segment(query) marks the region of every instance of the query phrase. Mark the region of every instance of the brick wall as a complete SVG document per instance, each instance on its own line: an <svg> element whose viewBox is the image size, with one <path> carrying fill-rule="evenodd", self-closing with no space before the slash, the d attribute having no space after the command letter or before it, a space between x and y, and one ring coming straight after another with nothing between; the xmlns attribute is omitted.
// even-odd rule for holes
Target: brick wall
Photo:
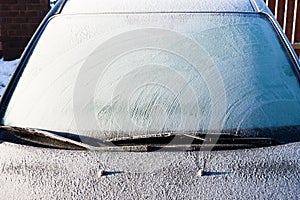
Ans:
<svg viewBox="0 0 300 200"><path fill-rule="evenodd" d="M0 54L2 53L4 60L10 60L15 59L20 57L25 47L36 29L50 8L49 4L49 0L0 0Z"/></svg>

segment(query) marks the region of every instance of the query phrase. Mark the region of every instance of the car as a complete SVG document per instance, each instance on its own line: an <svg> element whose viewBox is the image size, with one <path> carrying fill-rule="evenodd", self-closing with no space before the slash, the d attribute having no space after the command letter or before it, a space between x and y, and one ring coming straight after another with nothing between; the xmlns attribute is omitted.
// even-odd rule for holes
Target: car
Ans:
<svg viewBox="0 0 300 200"><path fill-rule="evenodd" d="M200 199L299 199L300 195L300 114L299 61L291 45L275 18L262 0L190 0L183 2L172 0L123 0L119 1L97 0L84 1L78 0L60 0L45 18L27 46L1 100L0 107L1 124L0 129L0 185L1 197L5 199Z"/></svg>

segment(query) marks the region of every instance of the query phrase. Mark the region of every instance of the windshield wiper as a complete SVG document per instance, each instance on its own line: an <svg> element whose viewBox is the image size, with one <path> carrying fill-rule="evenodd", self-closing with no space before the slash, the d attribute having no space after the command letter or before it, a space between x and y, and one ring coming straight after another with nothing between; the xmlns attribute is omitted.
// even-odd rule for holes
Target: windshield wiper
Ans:
<svg viewBox="0 0 300 200"><path fill-rule="evenodd" d="M108 151L111 152L127 151L132 152L144 152L155 151L162 148L166 151L196 151L209 149L210 150L223 150L234 149L251 148L275 145L280 144L271 138L244 138L232 134L216 133L197 134L185 133L179 133L171 132L124 137L112 138L107 140L101 141L101 145L96 146L84 143L79 140L76 140L56 134L52 132L38 129L7 126L0 126L0 140L9 142L38 147L53 148L59 149L74 150Z"/></svg>
<svg viewBox="0 0 300 200"><path fill-rule="evenodd" d="M123 151L136 152L146 152L151 151L149 147L145 145L131 146L114 146L110 145L102 146L95 146L91 145L65 137L55 134L51 131L47 131L38 129L8 126L0 126L0 140L13 143L31 146L38 147L59 149L70 150L87 150L94 151L117 152ZM99 140L96 141L99 143Z"/></svg>
<svg viewBox="0 0 300 200"><path fill-rule="evenodd" d="M155 150L162 148L167 151L190 151L207 150L205 149L214 150L225 150L232 149L253 148L269 146L276 145L280 143L269 137L242 137L234 134L226 133L196 133L174 132L168 132L166 133L152 134L113 138L105 141L106 142L110 142L117 146L146 146L150 149Z"/></svg>
<svg viewBox="0 0 300 200"><path fill-rule="evenodd" d="M90 146L80 142L64 137L54 134L52 132L36 129L31 128L27 128L8 126L0 126L0 140L15 143L32 146L49 148L53 148L73 150L87 150L91 147Z"/></svg>

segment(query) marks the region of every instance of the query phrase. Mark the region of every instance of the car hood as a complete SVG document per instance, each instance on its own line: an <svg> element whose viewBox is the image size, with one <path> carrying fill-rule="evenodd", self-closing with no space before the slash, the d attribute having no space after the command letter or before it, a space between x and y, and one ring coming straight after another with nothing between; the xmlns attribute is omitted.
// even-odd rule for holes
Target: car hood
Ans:
<svg viewBox="0 0 300 200"><path fill-rule="evenodd" d="M105 152L71 151L30 147L3 142L0 146L1 150L0 163L0 192L1 198L10 199L25 198L23 199L42 198L50 199L54 198L101 199L106 198L113 199L117 197L124 199L148 198L157 199L162 197L166 199L191 199L240 198L244 199L257 198L298 199L300 195L300 143L254 149L227 151L203 152L150 152L144 153L122 152ZM204 167L205 172L204 176L198 176L197 172Z"/></svg>

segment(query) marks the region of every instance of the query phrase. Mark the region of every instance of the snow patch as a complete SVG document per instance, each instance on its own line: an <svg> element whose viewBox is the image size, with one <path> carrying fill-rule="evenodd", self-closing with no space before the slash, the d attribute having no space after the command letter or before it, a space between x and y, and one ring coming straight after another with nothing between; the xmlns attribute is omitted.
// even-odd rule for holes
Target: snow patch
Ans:
<svg viewBox="0 0 300 200"><path fill-rule="evenodd" d="M11 76L15 70L20 60L21 59L17 59L12 61L5 61L2 59L0 59L0 96L2 96L3 92L9 81Z"/></svg>

